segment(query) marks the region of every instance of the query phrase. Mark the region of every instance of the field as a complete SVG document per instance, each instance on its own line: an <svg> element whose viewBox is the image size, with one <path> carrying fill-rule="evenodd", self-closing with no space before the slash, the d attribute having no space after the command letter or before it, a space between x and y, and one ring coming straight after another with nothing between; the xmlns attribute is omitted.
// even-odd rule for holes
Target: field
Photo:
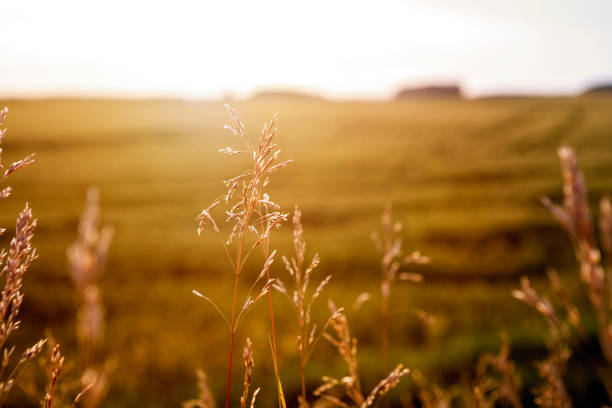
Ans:
<svg viewBox="0 0 612 408"><path fill-rule="evenodd" d="M349 310L347 314L359 342L364 379L370 389L382 374L378 328L379 257L369 236L378 227L385 202L392 202L394 217L403 222L404 248L419 250L431 258L431 264L412 268L426 277L423 283L397 283L392 291L392 362L401 362L444 384L464 381L481 351L498 349L500 332L509 333L525 383L530 384L535 371L520 361L542 353L544 327L535 312L510 297L510 290L518 286L520 275L543 276L548 264L559 268L574 293L577 272L569 240L538 200L542 195L561 200L561 180L556 148L565 143L576 149L593 204L612 187L612 97L486 99L467 101L335 102L291 98L238 101L233 104L253 136L275 112L279 112L279 139L283 158L296 160L277 174L269 187L270 196L287 211L300 204L309 253L320 252L319 278L334 275L315 313L324 317L328 296ZM47 327L64 346L68 360L75 345L75 300L66 265L66 248L74 240L87 186L100 188L104 223L114 225L115 234L103 282L107 322L106 345L118 363L106 407L175 406L197 394L194 369L201 366L209 373L214 394L222 398L228 332L213 310L190 292L195 289L208 294L226 310L230 307L232 276L214 234L196 235L196 214L225 190L221 181L240 172L249 158L220 156L217 149L236 143L223 127L227 118L222 102L91 100L0 101L10 109L5 125L9 132L2 144L5 163L34 151L37 163L13 176L14 195L3 203L0 225L10 228L23 202L28 201L39 221L35 242L41 255L25 278L25 298L22 314L24 328L16 337L18 344L40 337ZM255 384L262 385L261 406L272 406L274 391L266 307L258 305L241 331L252 337L256 362ZM294 315L286 300L277 295L280 367L289 400L294 401L299 390ZM314 356L308 380L310 389L318 386L323 374L342 375L342 364L328 344L321 344ZM291 254L291 230L289 224L272 237L279 254ZM371 291L373 299L357 311L351 309L356 296ZM418 307L437 319L430 328L414 312ZM286 272L277 261L272 272L288 281ZM399 398L411 386L408 380L392 398ZM576 294L577 303L587 303Z"/></svg>

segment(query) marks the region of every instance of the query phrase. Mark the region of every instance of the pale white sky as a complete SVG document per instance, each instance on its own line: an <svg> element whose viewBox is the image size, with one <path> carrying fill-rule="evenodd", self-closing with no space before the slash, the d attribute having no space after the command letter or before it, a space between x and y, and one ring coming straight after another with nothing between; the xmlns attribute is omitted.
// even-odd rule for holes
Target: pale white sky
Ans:
<svg viewBox="0 0 612 408"><path fill-rule="evenodd" d="M393 94L400 85L459 81L470 96L501 92L568 93L580 91L593 81L612 80L612 0L430 0L426 1L394 0L250 0L245 1L203 0L144 1L128 0L0 0L0 96L98 95L171 96L202 98L214 97L229 92L241 97L259 89L288 88L307 90L333 97L386 97Z"/></svg>

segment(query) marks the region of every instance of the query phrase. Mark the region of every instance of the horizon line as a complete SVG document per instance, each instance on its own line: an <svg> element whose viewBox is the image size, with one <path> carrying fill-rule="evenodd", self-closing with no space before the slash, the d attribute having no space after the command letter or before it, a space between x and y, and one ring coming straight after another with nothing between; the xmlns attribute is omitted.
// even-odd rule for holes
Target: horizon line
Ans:
<svg viewBox="0 0 612 408"><path fill-rule="evenodd" d="M550 90L522 89L518 88L511 90L505 88L472 94L465 92L465 88L460 83L444 82L419 84L399 87L393 92L383 92L379 95L374 95L370 92L356 92L343 95L342 93L327 93L323 91L298 87L262 87L246 92L231 92L189 93L178 91L144 91L87 89L71 90L13 91L4 92L0 90L0 100L65 100L69 99L78 100L177 100L199 102L228 101L241 101L253 99L260 97L316 98L326 101L342 102L349 101L383 101L396 100L397 94L403 90L414 90L439 86L457 86L462 94L458 99L469 100L488 98L519 97L532 98L578 97L594 87L607 84L603 82L594 82L583 87L579 90Z"/></svg>

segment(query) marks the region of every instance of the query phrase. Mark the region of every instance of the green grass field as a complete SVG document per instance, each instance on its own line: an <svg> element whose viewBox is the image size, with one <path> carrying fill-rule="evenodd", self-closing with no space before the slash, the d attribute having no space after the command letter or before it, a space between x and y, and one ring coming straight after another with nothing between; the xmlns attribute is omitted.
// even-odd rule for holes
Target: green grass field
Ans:
<svg viewBox="0 0 612 408"><path fill-rule="evenodd" d="M541 350L543 327L535 313L509 296L521 274L542 275L547 265L559 267L574 288L576 272L569 240L538 201L543 194L559 201L562 182L555 148L566 142L576 150L590 190L592 204L612 188L612 97L555 99L497 99L465 101L375 102L333 102L281 99L242 101L234 104L253 137L258 135L264 122L279 111L279 144L283 149L282 157L296 160L273 178L269 192L288 212L297 203L302 208L308 251L321 253L320 277L335 274L316 314L324 316L327 297L349 308L358 294L369 290L375 297L360 310L348 313L354 332L359 336L364 379L371 386L380 378L377 295L379 274L378 255L368 235L377 228L385 201L393 202L394 216L404 223L405 249L418 249L432 258L432 263L417 270L426 275L423 284L397 283L392 294L392 360L417 369L442 382L460 379L482 350L496 349L500 331L508 332L519 350ZM89 185L101 189L103 220L117 229L103 283L107 315L107 347L118 363L107 407L174 406L196 394L194 369L200 365L209 373L216 395L222 396L228 333L213 310L190 293L197 288L229 309L232 276L213 234L196 235L196 214L225 190L221 181L239 173L248 158L220 156L218 148L238 144L223 127L227 118L221 102L64 100L0 102L9 106L8 133L2 144L5 164L36 151L36 163L12 177L13 196L2 203L1 226L11 227L22 204L28 200L40 222L35 241L41 255L25 279L24 328L17 338L21 347L50 328L65 348L68 360L73 356L75 304L65 258L66 248L76 237L77 220ZM274 398L266 309L260 304L242 329L255 341L256 384L262 385L262 407ZM290 399L299 389L293 309L278 295L281 371ZM342 375L342 364L328 345L321 345L313 360L308 385L317 386L322 374ZM417 306L438 317L440 332L430 334L413 312ZM288 225L273 236L273 244L281 254L291 254L291 231ZM279 261L272 272L288 279ZM236 385L243 372L236 369Z"/></svg>

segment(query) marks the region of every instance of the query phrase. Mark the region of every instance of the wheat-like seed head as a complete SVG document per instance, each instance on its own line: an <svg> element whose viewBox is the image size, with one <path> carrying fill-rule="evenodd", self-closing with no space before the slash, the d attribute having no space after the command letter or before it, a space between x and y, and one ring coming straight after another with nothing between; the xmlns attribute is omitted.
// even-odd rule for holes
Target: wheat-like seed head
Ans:
<svg viewBox="0 0 612 408"><path fill-rule="evenodd" d="M24 272L29 268L31 264L37 257L36 251L31 245L33 234L37 221L33 219L31 210L27 204L25 208L19 215L16 222L16 233L14 238L10 242L9 251L1 257L4 261L4 265L0 271L0 276L5 276L5 284L0 302L0 315L3 319L0 325L0 344L4 344L8 336L15 330L19 328L18 314L23 300L22 285Z"/></svg>
<svg viewBox="0 0 612 408"><path fill-rule="evenodd" d="M342 401L337 395L332 393L333 389L341 388L354 405L360 408L366 408L372 406L376 398L385 394L397 385L402 377L408 374L409 370L399 364L382 380L378 384L366 397L362 391L357 358L357 339L351 336L348 321L342 310L337 308L331 299L328 305L332 313L331 326L335 332L335 336L327 333L323 333L324 337L335 347L347 366L349 375L340 379L328 377L323 377L323 384L314 391L314 395L336 406L344 407L349 405Z"/></svg>
<svg viewBox="0 0 612 408"><path fill-rule="evenodd" d="M67 255L71 278L76 289L79 308L77 315L76 331L84 367L81 377L81 383L85 390L78 396L85 408L96 408L101 404L108 390L108 383L111 369L111 365L106 363L101 353L101 348L104 336L105 314L98 280L104 268L113 234L113 228L109 226L101 227L100 216L100 195L98 190L91 188L87 191L86 204L79 221L77 240L67 249Z"/></svg>
<svg viewBox="0 0 612 408"><path fill-rule="evenodd" d="M564 200L562 206L555 205L546 197L542 198L542 202L567 231L575 248L577 258L581 265L581 277L589 289L592 302L598 304L602 302L605 285L604 271L600 264L601 256L598 248L593 245L595 241L591 217L588 204L588 197L583 176L578 167L574 151L566 146L562 146L558 151L562 169L563 179L563 188Z"/></svg>
<svg viewBox="0 0 612 408"><path fill-rule="evenodd" d="M208 383L208 379L204 371L199 368L196 372L198 379L198 387L200 393L198 399L190 400L182 404L183 408L216 408L217 406L215 402L209 387Z"/></svg>
<svg viewBox="0 0 612 408"><path fill-rule="evenodd" d="M587 189L583 176L578 167L576 156L573 150L566 146L561 146L558 151L562 170L564 199L562 205L557 205L547 198L542 198L542 202L551 213L567 231L573 245L576 258L580 265L580 276L595 312L602 351L607 362L612 364L612 328L610 324L609 310L610 306L609 287L606 269L602 263L602 252L596 245L593 224L589 208ZM610 201L604 197L600 204L601 211L600 226L602 249L608 260L608 269L612 270L610 252L612 217L610 213ZM569 325L578 327L578 317L576 309L570 307L563 297L563 293L559 293L558 288L560 281L553 275L548 275L554 290L561 295L560 300L569 316Z"/></svg>
<svg viewBox="0 0 612 408"><path fill-rule="evenodd" d="M398 364L389 375L378 383L376 387L372 390L368 396L362 404L360 408L365 408L370 407L378 396L383 396L397 385L402 377L408 374L411 370L404 368L402 364Z"/></svg>
<svg viewBox="0 0 612 408"><path fill-rule="evenodd" d="M254 365L252 350L252 343L250 339L251 338L247 338L245 347L243 352L243 356L245 367L245 372L244 381L243 392L242 396L240 400L241 404L241 408L246 408L247 404L247 400L252 379L252 373Z"/></svg>
<svg viewBox="0 0 612 408"><path fill-rule="evenodd" d="M394 222L392 218L392 211L390 203L386 203L381 219L382 228L381 232L371 231L371 237L378 251L382 253L381 262L382 285L383 295L388 294L391 284L396 278L401 267L410 264L422 265L430 262L429 257L425 256L419 251L415 251L403 257L403 241L400 235L403 228L402 224L398 222ZM421 274L404 272L398 275L401 280L408 280L418 282L424 280Z"/></svg>
<svg viewBox="0 0 612 408"><path fill-rule="evenodd" d="M306 264L306 243L304 239L304 231L301 220L302 213L296 204L292 218L293 226L293 237L294 255L289 259L283 255L282 259L293 283L293 289L291 295L287 292L287 287L277 278L273 287L288 298L296 310L298 319L297 345L300 356L300 370L302 382L302 393L298 398L298 407L305 408L309 406L306 395L306 388L305 373L306 365L318 342L325 334L326 330L333 322L334 316L330 317L319 331L317 325L312 322L312 306L328 284L332 275L327 276L311 291L310 284L313 272L320 263L320 256L315 253L307 267Z"/></svg>
<svg viewBox="0 0 612 408"><path fill-rule="evenodd" d="M221 233L211 213L213 209L222 203L228 206L226 222L234 224L231 232L225 240L226 245L230 245L238 237L242 238L244 233L248 230L257 233L256 245L268 238L270 231L278 227L287 218L287 214L272 210L278 210L279 206L270 199L263 189L269 182L269 175L293 161L276 162L281 151L274 142L277 132L277 115L274 116L271 122L265 125L257 144L253 143L247 134L246 128L232 107L226 105L230 118L230 124L225 126L233 135L238 137L244 146L245 150L241 150L226 146L218 151L231 156L247 152L252 158L253 168L225 181L226 193L212 202L210 206L203 210L198 217L198 235L208 223L216 233ZM260 205L266 210L260 213L258 218L253 216L259 212ZM257 230L258 224L263 224L263 230Z"/></svg>
<svg viewBox="0 0 612 408"><path fill-rule="evenodd" d="M594 310L602 353L607 363L612 363L612 329L610 325L609 310L610 305L608 276L612 269L609 264L607 273L602 263L601 251L596 245L593 224L589 208L587 191L584 178L578 167L576 156L573 150L565 145L557 150L562 169L564 201L559 206L546 197L541 200L544 205L566 230L572 242L576 258L580 265L580 276ZM571 351L569 344L570 328L582 333L580 316L576 307L569 301L557 272L553 269L548 269L548 277L552 291L564 315L560 315L549 300L540 296L531 286L527 277L521 277L521 289L512 292L513 296L538 310L548 321L551 333L551 338L548 343L550 351L549 357L538 365L538 370L545 383L535 391L536 395L535 401L538 406L568 408L573 406L563 382L563 376ZM601 214L600 227L602 250L609 262L612 221L610 214L610 201L605 197L600 204Z"/></svg>
<svg viewBox="0 0 612 408"><path fill-rule="evenodd" d="M6 346L9 335L20 327L18 316L23 300L22 284L24 274L37 257L36 251L31 244L37 221L32 216L32 212L27 203L24 210L19 214L16 223L16 229L14 238L10 242L8 250L0 249L0 277L4 277L4 285L0 302L0 343L2 351L2 370L0 370L0 406L4 404L8 394L14 385L17 377L25 364L39 354L45 341L41 340L24 352L13 370L8 372L4 370L9 364L15 348ZM13 163L4 171L0 181L5 181L9 175L34 162L32 154L23 159ZM4 199L10 195L12 188L8 186L0 190L0 199ZM0 110L0 125L2 124L9 109L5 107ZM6 134L6 130L0 128L0 144ZM0 228L0 236L6 229ZM4 167L0 161L0 168Z"/></svg>
<svg viewBox="0 0 612 408"><path fill-rule="evenodd" d="M612 253L612 205L609 197L607 196L601 199L600 206L600 211L601 213L599 227L600 225L600 230L602 247L609 260Z"/></svg>
<svg viewBox="0 0 612 408"><path fill-rule="evenodd" d="M563 370L553 355L552 357L538 364L537 368L540 375L545 381L543 385L534 390L535 396L535 402L538 407L572 408L573 404L563 381Z"/></svg>
<svg viewBox="0 0 612 408"><path fill-rule="evenodd" d="M274 259L275 252L270 253L269 240L271 232L279 227L287 218L288 214L281 212L279 207L264 190L268 186L271 174L290 163L291 159L283 162L278 161L281 152L274 140L277 134L277 114L272 118L271 122L265 125L257 142L253 142L247 133L245 126L231 106L226 106L231 122L225 127L245 145L243 150L227 146L218 151L223 154L232 156L244 153L250 156L252 168L236 176L224 181L226 192L215 200L197 216L198 225L197 230L199 235L206 225L210 225L220 241L234 273L234 290L232 303L231 318L227 317L211 299L194 290L193 293L211 303L227 324L230 331L230 349L228 355L228 377L226 391L226 407L229 407L231 388L231 377L234 336L240 324L254 303L269 293L276 281L270 277L269 269ZM263 269L251 286L241 309L237 309L237 293L239 286L239 278L249 258L257 249L261 252L265 260ZM231 232L225 236L225 232L219 226L212 211L221 206L225 207L226 222L231 225ZM270 297L270 312L272 320L272 355L276 358L276 339L274 329L272 301ZM275 370L278 388L279 402L284 400L276 363ZM255 285L267 278L258 295L252 296ZM246 407L246 393L241 402L242 408ZM255 403L256 390L251 401L251 405Z"/></svg>
<svg viewBox="0 0 612 408"><path fill-rule="evenodd" d="M64 358L61 354L59 344L56 344L52 351L50 366L49 379L49 386L42 403L42 408L53 408L54 406L55 393L61 370L64 362Z"/></svg>
<svg viewBox="0 0 612 408"><path fill-rule="evenodd" d="M566 331L561 320L559 319L551 302L546 297L541 297L531 285L529 278L524 275L521 279L521 290L514 290L511 292L512 296L521 301L534 308L544 316L555 334L555 338L560 339L565 337Z"/></svg>
<svg viewBox="0 0 612 408"><path fill-rule="evenodd" d="M474 396L479 407L494 407L498 403L508 403L514 408L522 408L520 393L520 382L515 368L515 364L510 358L510 341L507 335L503 335L500 350L497 355L489 354L485 354L479 357L476 369L476 384L474 387Z"/></svg>

